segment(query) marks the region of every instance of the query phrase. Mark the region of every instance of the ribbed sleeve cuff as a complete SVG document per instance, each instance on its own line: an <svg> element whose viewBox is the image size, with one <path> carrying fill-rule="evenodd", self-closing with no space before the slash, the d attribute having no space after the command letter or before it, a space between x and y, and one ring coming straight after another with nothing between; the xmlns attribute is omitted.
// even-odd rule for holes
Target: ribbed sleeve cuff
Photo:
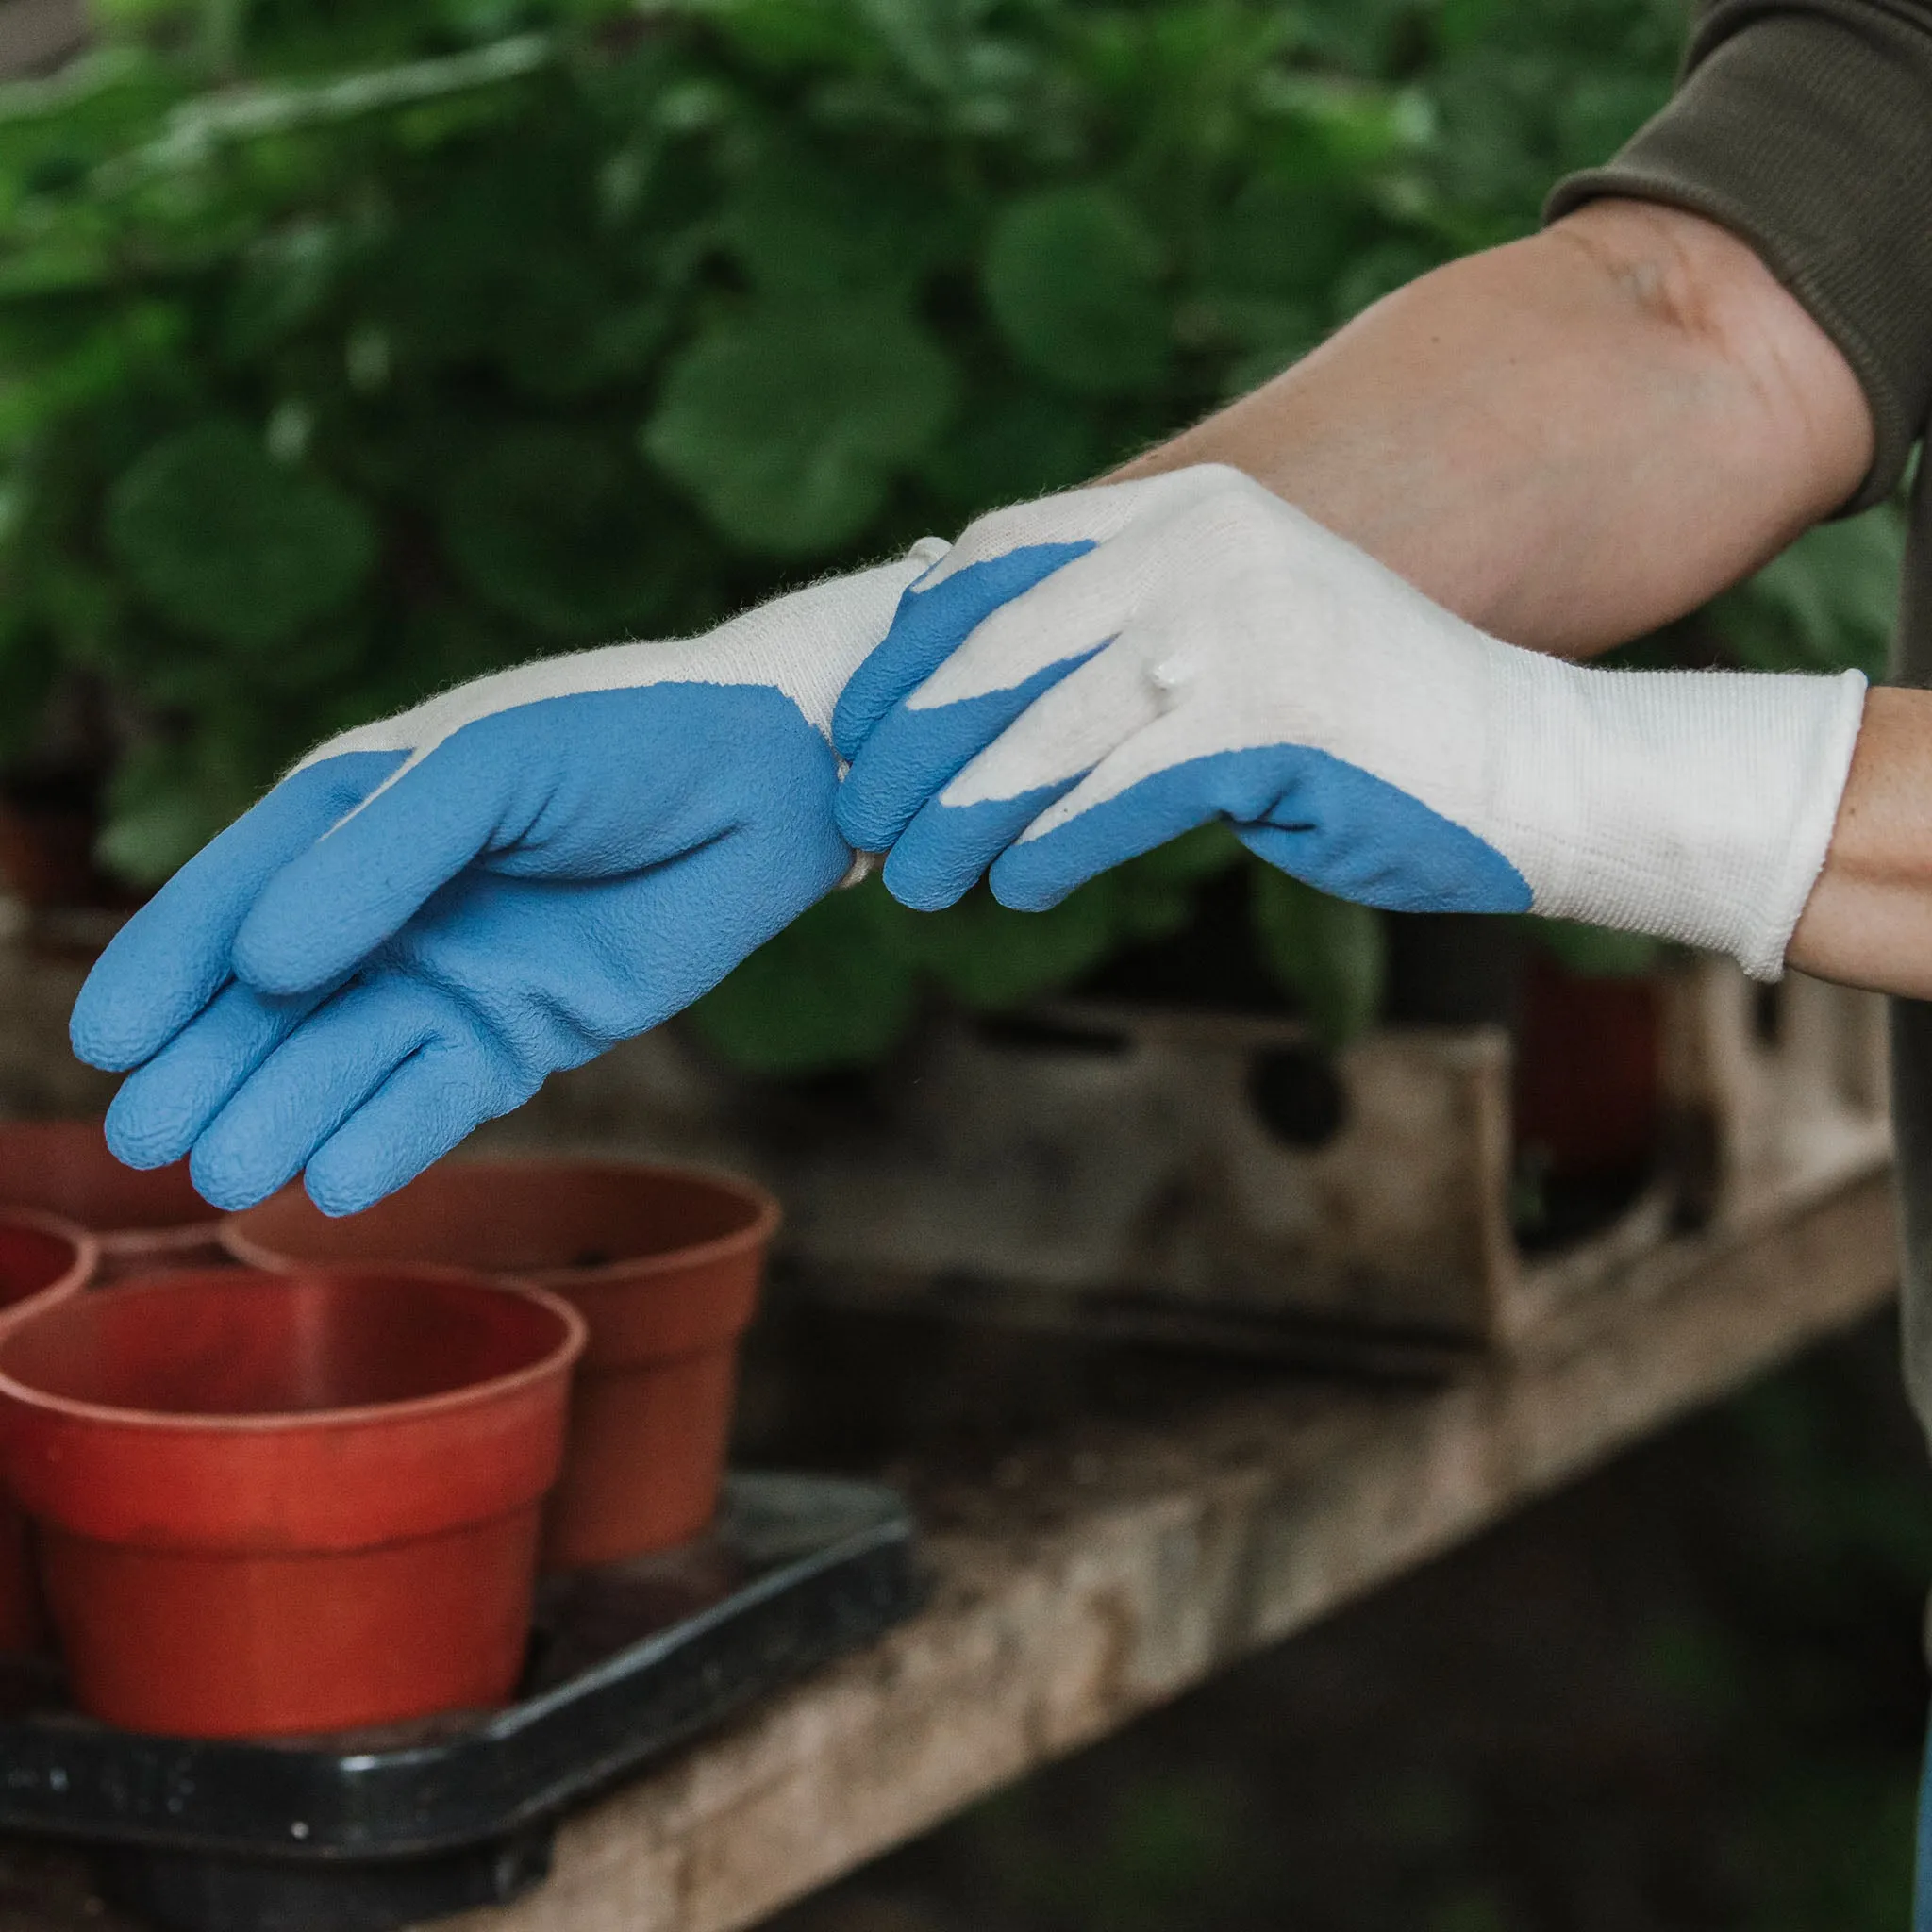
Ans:
<svg viewBox="0 0 1932 1932"><path fill-rule="evenodd" d="M1725 0L1704 15L1687 58L1687 76L1676 95L1607 166L1568 177L1549 196L1544 218L1555 220L1596 197L1624 196L1666 203L1716 221L1747 241L1838 344L1867 391L1877 435L1874 464L1844 513L1867 508L1895 489L1932 405L1932 6L1925 0Z"/></svg>

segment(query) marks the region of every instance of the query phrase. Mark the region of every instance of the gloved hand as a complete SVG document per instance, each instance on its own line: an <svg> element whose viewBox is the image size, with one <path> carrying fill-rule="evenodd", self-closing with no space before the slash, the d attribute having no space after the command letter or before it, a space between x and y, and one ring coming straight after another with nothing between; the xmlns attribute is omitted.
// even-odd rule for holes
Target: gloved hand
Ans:
<svg viewBox="0 0 1932 1932"><path fill-rule="evenodd" d="M833 739L852 763L836 811L848 842L888 853L885 883L908 907L950 905L990 866L994 895L1017 909L1046 908L1099 872L1218 815L1260 857L1325 891L1385 908L1555 914L1732 952L1755 975L1773 977L1825 854L1861 716L1863 678L1589 670L1497 642L1433 604L1403 580L1236 471L1209 465L1052 498L984 517L903 603L890 632L839 701Z"/></svg>
<svg viewBox="0 0 1932 1932"><path fill-rule="evenodd" d="M829 716L843 680L885 633L900 593L945 547L928 539L904 559L776 599L694 641L618 644L541 661L475 681L325 743L177 874L108 945L82 991L70 1024L75 1053L99 1067L133 1071L109 1108L108 1143L131 1166L159 1166L192 1152L194 1183L214 1205L234 1210L264 1197L307 1168L308 1192L326 1212L352 1213L404 1183L489 1118L515 1108L553 1072L578 1064L682 1008L847 874L855 858L831 821L838 769L828 740Z"/></svg>

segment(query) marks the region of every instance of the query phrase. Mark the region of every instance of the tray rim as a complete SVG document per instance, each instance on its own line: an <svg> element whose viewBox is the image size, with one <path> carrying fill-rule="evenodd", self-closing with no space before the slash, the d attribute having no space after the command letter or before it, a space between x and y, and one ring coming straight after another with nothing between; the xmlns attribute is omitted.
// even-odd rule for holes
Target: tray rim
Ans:
<svg viewBox="0 0 1932 1932"><path fill-rule="evenodd" d="M858 1521L831 1542L783 1561L713 1605L640 1639L571 1677L486 1715L473 1727L437 1740L335 1749L312 1742L185 1739L122 1731L63 1714L0 1720L0 1835L309 1865L373 1864L437 1855L519 1832L638 1770L734 1713L914 1615L925 1600L925 1580L914 1561L914 1523L903 1495L881 1482L790 1471L739 1471L727 1476L727 1495L779 1485L843 1491ZM602 1744L570 1765L522 1765L505 1760L580 1706L603 1696L670 1682L677 1662L715 1641L759 1637L761 1624L796 1601L821 1616L808 1640L758 1681L738 1679L658 1728ZM451 1772L479 1771L478 1783L500 1786L501 1805L467 1825L414 1824ZM275 1794L250 1827L189 1810L204 1769L230 1787L251 1781ZM111 1817L59 1815L76 1784L141 1790L140 1816ZM841 1585L863 1593L874 1613L850 1633L838 1628Z"/></svg>

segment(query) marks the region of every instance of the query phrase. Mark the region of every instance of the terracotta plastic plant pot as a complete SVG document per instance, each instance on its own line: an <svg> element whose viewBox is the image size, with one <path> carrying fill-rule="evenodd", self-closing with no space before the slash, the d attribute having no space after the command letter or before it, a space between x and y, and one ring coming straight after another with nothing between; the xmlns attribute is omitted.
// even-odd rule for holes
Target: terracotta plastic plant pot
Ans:
<svg viewBox="0 0 1932 1932"><path fill-rule="evenodd" d="M98 1259L95 1244L83 1231L52 1217L23 1210L0 1210L0 1324L27 1317L78 1291L89 1279ZM38 1649L43 1641L46 1627L24 1519L5 1484L0 1482L0 1653Z"/></svg>
<svg viewBox="0 0 1932 1932"><path fill-rule="evenodd" d="M142 1731L198 1737L277 1736L349 1729L501 1702L513 1689L526 1643L543 1501L561 1463L571 1370L584 1343L582 1320L556 1298L447 1271L393 1269L275 1274L230 1269L172 1274L67 1300L0 1330L0 1409L9 1480L36 1528L47 1600L77 1704L98 1719Z"/></svg>
<svg viewBox="0 0 1932 1932"><path fill-rule="evenodd" d="M16 1205L56 1214L91 1233L101 1249L96 1279L103 1282L161 1267L217 1266L226 1257L219 1241L219 1213L194 1191L185 1161L145 1172L126 1167L110 1155L98 1118L91 1120L0 1121L0 1208Z"/></svg>
<svg viewBox="0 0 1932 1932"><path fill-rule="evenodd" d="M128 894L101 874L92 856L100 827L98 781L82 773L67 773L32 781L14 778L0 784L0 881L29 908L115 906L125 902Z"/></svg>
<svg viewBox="0 0 1932 1932"><path fill-rule="evenodd" d="M1662 1118L1663 997L1661 983L1652 976L1587 976L1570 972L1550 958L1533 958L1524 977L1514 1096L1515 1127L1519 1144L1541 1149L1554 1176L1583 1176L1644 1167L1655 1154Z"/></svg>
<svg viewBox="0 0 1932 1932"><path fill-rule="evenodd" d="M555 1569L617 1561L694 1537L715 1511L736 1384L738 1341L751 1318L779 1208L765 1191L743 1179L691 1170L626 1162L478 1160L444 1163L363 1214L331 1221L293 1189L225 1223L223 1236L237 1257L261 1267L438 1259L549 1289L581 1310L590 1337L575 1396L566 1469L551 1507L544 1562Z"/></svg>

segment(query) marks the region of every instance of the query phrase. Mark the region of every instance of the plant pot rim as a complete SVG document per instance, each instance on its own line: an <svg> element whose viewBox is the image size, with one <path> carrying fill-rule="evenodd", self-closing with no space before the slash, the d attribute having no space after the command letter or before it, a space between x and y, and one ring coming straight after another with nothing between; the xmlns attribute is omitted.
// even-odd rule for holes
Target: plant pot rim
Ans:
<svg viewBox="0 0 1932 1932"><path fill-rule="evenodd" d="M103 1292L118 1299L162 1296L191 1284L235 1291L285 1285L300 1278L324 1278L336 1282L399 1279L519 1296L542 1306L562 1325L559 1342L537 1360L508 1374L425 1396L323 1409L256 1414L185 1413L126 1407L58 1395L14 1378L0 1365L0 1404L9 1402L53 1418L134 1431L258 1437L403 1424L491 1403L575 1367L589 1338L585 1319L562 1298L542 1289L452 1268L410 1265L378 1266L252 1270L219 1268L178 1271L115 1283ZM0 1315L0 1348L16 1325ZM35 1306L35 1315L56 1313Z"/></svg>
<svg viewBox="0 0 1932 1932"><path fill-rule="evenodd" d="M722 1236L649 1254L590 1264L480 1272L489 1279L540 1291L627 1282L728 1257L771 1243L783 1222L782 1206L768 1190L742 1174L707 1165L614 1158L536 1155L525 1157L493 1156L450 1161L448 1169L525 1174L542 1169L635 1176L643 1174L674 1181L699 1182L734 1196L753 1211L747 1225ZM337 1264L300 1261L252 1239L244 1224L250 1216L272 1205L272 1200L225 1218L219 1226L221 1245L244 1265L279 1274L330 1270ZM431 1264L399 1264L413 1269Z"/></svg>
<svg viewBox="0 0 1932 1932"><path fill-rule="evenodd" d="M160 1257L175 1251L208 1247L214 1241L222 1220L220 1212L211 1208L207 1219L202 1221L88 1231L102 1254L125 1257L150 1254Z"/></svg>
<svg viewBox="0 0 1932 1932"><path fill-rule="evenodd" d="M86 1287L97 1270L102 1251L100 1241L91 1231L63 1217L34 1208L0 1204L0 1225L23 1226L63 1240L73 1246L75 1257L63 1274L18 1302L0 1308L0 1335L16 1323L21 1322Z"/></svg>
<svg viewBox="0 0 1932 1932"><path fill-rule="evenodd" d="M193 1198L194 1213L184 1218L170 1213L162 1219L115 1218L112 1225L101 1225L58 1208L48 1210L92 1236L103 1257L159 1253L206 1245L215 1238L224 1212L196 1194ZM114 1156L105 1141L103 1113L64 1114L8 1116L0 1120L0 1146L15 1139L59 1141L100 1164L99 1171L110 1174L119 1185L144 1185L148 1176L162 1174L184 1164L172 1161L158 1169L133 1168ZM10 1211L1 1196L0 1211Z"/></svg>

